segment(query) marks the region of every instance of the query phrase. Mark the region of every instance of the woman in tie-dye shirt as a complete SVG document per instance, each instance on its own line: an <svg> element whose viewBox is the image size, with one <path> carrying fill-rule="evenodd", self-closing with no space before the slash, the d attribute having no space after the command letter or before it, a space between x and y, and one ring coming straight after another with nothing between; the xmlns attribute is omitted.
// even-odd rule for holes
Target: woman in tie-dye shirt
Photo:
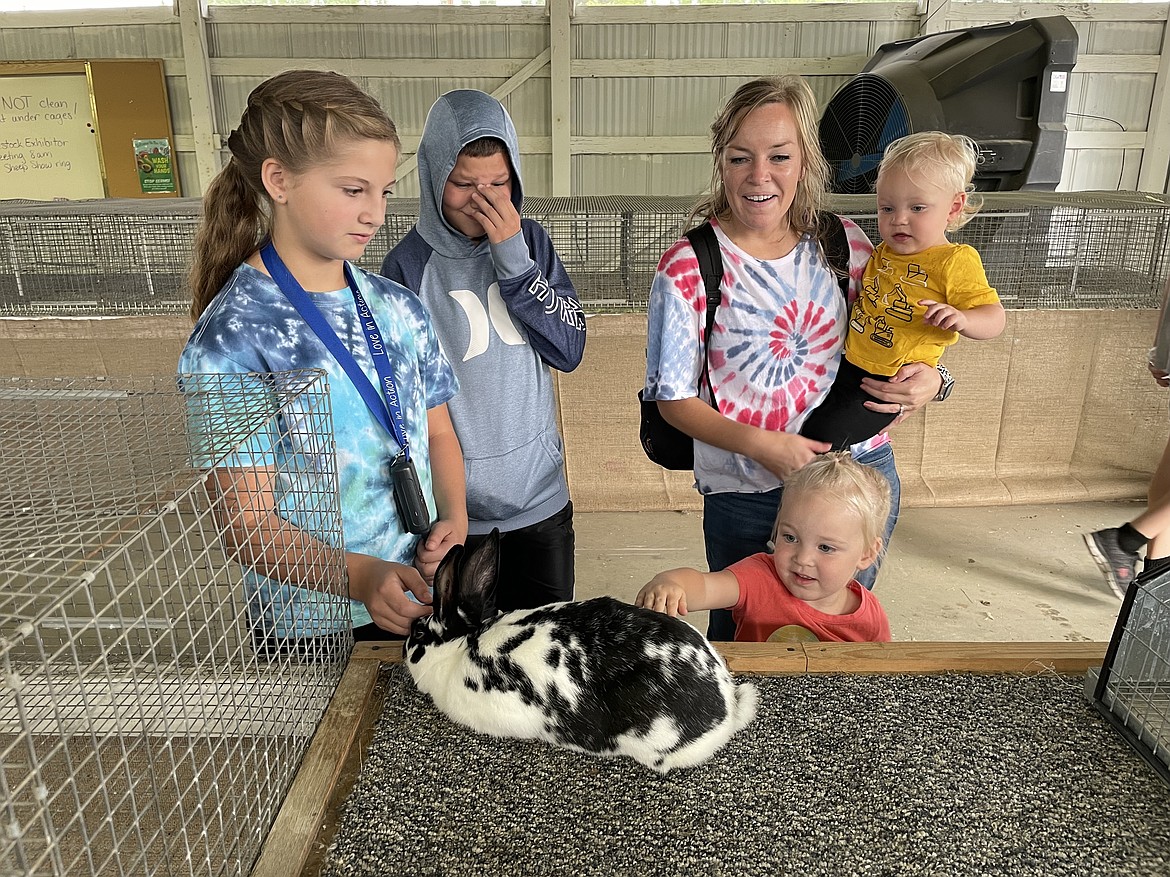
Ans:
<svg viewBox="0 0 1170 877"><path fill-rule="evenodd" d="M709 570L718 571L767 547L784 479L831 446L796 434L809 412L825 397L837 372L845 338L848 304L818 242L823 221L818 212L826 200L828 169L817 140L817 108L811 90L799 76L787 76L747 82L733 94L712 125L712 193L694 212L714 227L723 262L722 294L709 344L709 374L719 409L710 406L710 388L700 385L706 300L695 251L684 237L662 256L650 295L645 398L657 400L664 419L694 438L695 482L704 500L704 535ZM938 394L942 381L934 367L911 362L889 381L864 388L881 402L876 410L908 414ZM893 504L885 535L886 545L897 518L900 488L886 434L850 448L855 458L882 471L891 482ZM873 246L855 224L842 220L850 244L851 302ZM735 631L728 612L712 612L709 638L730 641ZM872 588L876 565L857 579Z"/></svg>
<svg viewBox="0 0 1170 877"><path fill-rule="evenodd" d="M381 225L393 183L399 143L394 124L377 102L340 74L299 70L278 74L253 90L238 129L229 136L230 161L206 191L191 275L195 326L179 362L182 384L193 393L214 385L214 374L244 375L313 368L327 372L333 418L350 613L318 589L307 548L315 537L312 508L288 508L280 460L306 451L294 426L261 441L256 452L218 461L212 481L233 530L227 537L244 543L249 615L255 638L266 647L307 646L312 638L335 633L339 618L351 615L357 639L402 637L413 619L431 613L427 577L450 545L465 541L467 528L462 456L445 404L457 392L455 379L419 299L400 285L352 265ZM405 437L432 525L421 540L398 518L388 463L405 449L387 427L394 400L400 404ZM375 388L386 386L386 411L374 414L345 370L301 314L315 309ZM281 262L307 295L308 309L298 310L284 291L296 284L273 281ZM391 381L383 383L373 360L376 353Z"/></svg>

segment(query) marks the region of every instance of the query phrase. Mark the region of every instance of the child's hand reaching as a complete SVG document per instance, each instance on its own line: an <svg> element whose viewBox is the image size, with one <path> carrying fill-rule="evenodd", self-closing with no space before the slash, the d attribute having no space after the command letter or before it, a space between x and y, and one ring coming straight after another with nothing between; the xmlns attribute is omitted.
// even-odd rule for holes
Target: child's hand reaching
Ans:
<svg viewBox="0 0 1170 877"><path fill-rule="evenodd" d="M521 231L521 217L511 200L511 187L498 187L480 184L472 195L473 202L478 209L475 216L482 226L491 243L498 244L512 237Z"/></svg>
<svg viewBox="0 0 1170 877"><path fill-rule="evenodd" d="M967 327L967 316L964 312L946 304L927 299L922 299L917 303L928 308L923 316L924 322L942 329L962 333Z"/></svg>
<svg viewBox="0 0 1170 877"><path fill-rule="evenodd" d="M640 590L635 600L635 605L677 617L687 615L687 603L685 590L678 584L669 578L666 573L660 573Z"/></svg>
<svg viewBox="0 0 1170 877"><path fill-rule="evenodd" d="M440 519L432 527L428 534L418 542L414 565L429 586L433 586L433 579L439 563L451 548L466 541L466 525L461 530L451 522Z"/></svg>

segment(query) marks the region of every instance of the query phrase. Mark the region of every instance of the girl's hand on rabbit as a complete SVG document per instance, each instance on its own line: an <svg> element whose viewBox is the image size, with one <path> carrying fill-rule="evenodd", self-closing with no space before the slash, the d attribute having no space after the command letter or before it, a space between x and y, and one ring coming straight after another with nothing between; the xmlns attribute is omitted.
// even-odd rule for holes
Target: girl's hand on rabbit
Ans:
<svg viewBox="0 0 1170 877"><path fill-rule="evenodd" d="M433 526L425 538L419 540L416 550L414 565L429 586L433 586L433 579L439 563L454 545L463 544L466 539L466 524L461 528L451 521L440 519Z"/></svg>
<svg viewBox="0 0 1170 877"><path fill-rule="evenodd" d="M687 615L687 602L686 593L682 586L671 580L661 573L640 590L635 600L635 606L649 609L675 617Z"/></svg>
<svg viewBox="0 0 1170 877"><path fill-rule="evenodd" d="M413 619L432 614L430 590L418 570L410 566L386 561L367 555L348 553L346 557L350 597L364 603L373 621L382 629L404 635L409 633ZM412 594L417 601L410 599Z"/></svg>

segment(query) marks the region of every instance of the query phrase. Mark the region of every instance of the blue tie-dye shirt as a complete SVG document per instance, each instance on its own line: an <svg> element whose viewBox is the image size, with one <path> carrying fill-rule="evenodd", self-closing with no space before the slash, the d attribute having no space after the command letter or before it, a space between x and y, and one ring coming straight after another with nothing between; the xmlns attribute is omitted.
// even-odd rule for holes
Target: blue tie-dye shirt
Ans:
<svg viewBox="0 0 1170 877"><path fill-rule="evenodd" d="M268 275L244 263L199 318L179 360L179 374L235 374L317 368L327 371L335 438L337 470L341 496L342 528L346 550L405 564L412 563L418 537L406 532L398 521L386 464L399 450L395 440L375 418L340 365ZM433 331L428 314L417 296L395 283L351 265L359 288L372 312L388 352L400 396L412 456L432 513L434 506L426 420L427 410L448 401L456 394L457 382ZM279 636L303 636L322 633L324 619L337 617L336 610L321 605L322 594L283 584L248 573L249 607L262 632ZM332 292L311 294L311 299L376 388L379 382L349 287ZM372 620L363 603L350 600L354 627ZM282 435L285 442L296 443L296 429ZM281 513L295 519L295 508Z"/></svg>

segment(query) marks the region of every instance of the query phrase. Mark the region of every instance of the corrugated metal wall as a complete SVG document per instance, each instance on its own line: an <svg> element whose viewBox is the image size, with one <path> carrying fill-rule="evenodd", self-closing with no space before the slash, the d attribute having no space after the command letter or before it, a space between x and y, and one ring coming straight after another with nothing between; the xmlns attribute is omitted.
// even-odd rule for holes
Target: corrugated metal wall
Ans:
<svg viewBox="0 0 1170 877"><path fill-rule="evenodd" d="M822 104L884 42L918 35L928 17L932 31L1056 13L1068 16L1080 34L1079 60L1070 82L1068 127L1071 131L1061 190L1164 188L1167 133L1144 134L1166 99L1167 57L1163 50L1168 3L1089 3L1075 6L953 2L932 17L920 16L915 3L803 4L748 6L578 8L565 46L556 44L548 8L424 7L212 7L203 29L208 55L203 58L182 19L168 8L85 13L81 24L76 13L9 13L0 28L0 60L124 57L156 57L164 59L184 194L199 195L200 172L216 165L196 162L196 130L211 131L217 141L233 128L251 88L273 72L301 65L327 66L353 76L388 108L402 132L407 156L414 147L430 104L440 93L459 86L494 91L546 49L569 53L569 192L554 192L553 127L554 80L546 62L503 97L521 135L527 191L531 194L603 194L692 195L703 188L709 176L708 127L718 105L740 82L767 72L795 71L807 75ZM212 109L191 101L188 76L210 73ZM409 164L396 194L417 195L417 181ZM178 0L181 16L197 14L199 0ZM1141 169L1147 148L1160 165L1160 173Z"/></svg>

